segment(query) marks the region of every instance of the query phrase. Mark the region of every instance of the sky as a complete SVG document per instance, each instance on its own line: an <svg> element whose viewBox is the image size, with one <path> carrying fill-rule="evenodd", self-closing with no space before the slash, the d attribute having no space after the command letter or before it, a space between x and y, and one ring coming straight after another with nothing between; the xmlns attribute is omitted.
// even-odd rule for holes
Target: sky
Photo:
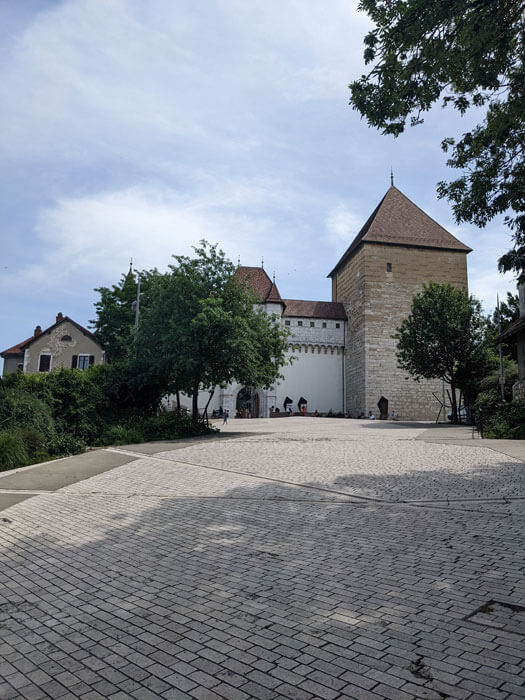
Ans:
<svg viewBox="0 0 525 700"><path fill-rule="evenodd" d="M132 259L135 268L165 270L173 254L189 254L201 238L220 245L230 259L245 265L264 265L285 298L330 300L330 284L326 277L387 190L392 166L396 187L474 251L468 257L470 291L481 300L487 313L516 286L513 275L497 273L497 258L511 246L510 234L500 219L482 229L454 222L449 203L436 199L436 182L456 176L446 165L439 141L466 130L469 120L436 106L426 117L425 123L394 139L370 128L349 105L349 83L364 73L363 37L371 25L354 0L306 3L302 0L72 0L28 0L0 3L0 195L2 219L0 250L0 350L31 336L35 326L49 327L59 311L85 326L94 317L95 287L116 285Z"/></svg>

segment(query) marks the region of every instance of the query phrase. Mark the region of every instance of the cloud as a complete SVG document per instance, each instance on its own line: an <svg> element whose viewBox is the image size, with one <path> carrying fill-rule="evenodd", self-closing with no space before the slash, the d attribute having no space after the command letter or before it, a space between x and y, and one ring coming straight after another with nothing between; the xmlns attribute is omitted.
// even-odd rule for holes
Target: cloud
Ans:
<svg viewBox="0 0 525 700"><path fill-rule="evenodd" d="M339 249L343 246L348 246L359 231L365 221L362 216L349 208L347 204L343 202L338 202L328 213L325 219L325 227L328 233L329 238L334 248Z"/></svg>

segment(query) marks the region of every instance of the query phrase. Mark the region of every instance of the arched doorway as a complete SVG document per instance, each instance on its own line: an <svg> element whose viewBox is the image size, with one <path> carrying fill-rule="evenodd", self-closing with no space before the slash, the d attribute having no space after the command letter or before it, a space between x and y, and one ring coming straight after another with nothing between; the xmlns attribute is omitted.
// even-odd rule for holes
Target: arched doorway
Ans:
<svg viewBox="0 0 525 700"><path fill-rule="evenodd" d="M237 393L236 404L236 416L246 418L254 418L259 416L259 394L251 387L244 387Z"/></svg>

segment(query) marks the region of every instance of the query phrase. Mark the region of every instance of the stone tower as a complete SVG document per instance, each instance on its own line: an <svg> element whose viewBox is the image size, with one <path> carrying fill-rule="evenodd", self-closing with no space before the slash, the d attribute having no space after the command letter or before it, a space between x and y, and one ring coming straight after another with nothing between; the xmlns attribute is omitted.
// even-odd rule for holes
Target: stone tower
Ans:
<svg viewBox="0 0 525 700"><path fill-rule="evenodd" d="M389 412L394 410L402 420L435 420L439 410L439 404L433 393L441 397L442 389L440 380L416 382L397 366L395 352L396 341L392 337L402 320L409 315L413 296L421 291L425 282L449 283L460 288L467 288L466 256L471 250L434 221L395 187L392 185L330 274L332 281L332 301L344 303L348 318L348 332L345 367L346 409L356 416L361 412L376 411L379 398L383 396L389 400Z"/></svg>

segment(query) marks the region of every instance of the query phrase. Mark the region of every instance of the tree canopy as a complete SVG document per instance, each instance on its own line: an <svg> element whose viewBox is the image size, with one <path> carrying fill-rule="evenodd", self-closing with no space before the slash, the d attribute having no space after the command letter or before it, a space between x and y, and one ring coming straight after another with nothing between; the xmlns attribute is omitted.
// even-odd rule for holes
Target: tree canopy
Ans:
<svg viewBox="0 0 525 700"><path fill-rule="evenodd" d="M470 222L482 227L499 214L505 214L505 221L513 233L514 247L499 260L500 270L516 270L525 280L525 75L524 71L525 35L525 3L521 0L361 0L359 8L369 15L375 25L365 38L364 58L367 64L373 64L370 72L351 84L351 104L367 119L369 124L395 136L403 132L408 121L411 126L423 123L422 115L441 99L443 106L450 105L463 115L471 108L482 110L483 118L477 126L463 134L461 138L449 137L442 142L442 149L449 154L447 165L463 171L460 177L450 182L438 182L438 195L451 201L456 222Z"/></svg>
<svg viewBox="0 0 525 700"><path fill-rule="evenodd" d="M450 386L453 420L457 423L458 416L456 400L456 388L467 388L475 377L483 376L488 362L485 339L486 320L482 315L480 302L466 292L450 285L431 282L420 293L414 296L410 316L404 320L394 336L398 341L396 354L399 367L405 370L418 381L423 378L428 379L441 379Z"/></svg>
<svg viewBox="0 0 525 700"><path fill-rule="evenodd" d="M114 361L130 375L130 382L137 384L141 392L153 387L159 399L167 393L183 392L193 397L193 416L197 417L199 390L213 391L216 386L236 381L246 385L264 388L270 386L279 376L280 369L284 364L288 333L257 304L253 293L234 277L235 267L216 246L202 240L193 257L175 255L167 273L160 273L156 270L140 273L145 295L141 299L138 332L134 333L134 313L130 306L137 293L135 278L125 277L120 287L100 288L101 300L96 304L98 317L95 323Z"/></svg>

